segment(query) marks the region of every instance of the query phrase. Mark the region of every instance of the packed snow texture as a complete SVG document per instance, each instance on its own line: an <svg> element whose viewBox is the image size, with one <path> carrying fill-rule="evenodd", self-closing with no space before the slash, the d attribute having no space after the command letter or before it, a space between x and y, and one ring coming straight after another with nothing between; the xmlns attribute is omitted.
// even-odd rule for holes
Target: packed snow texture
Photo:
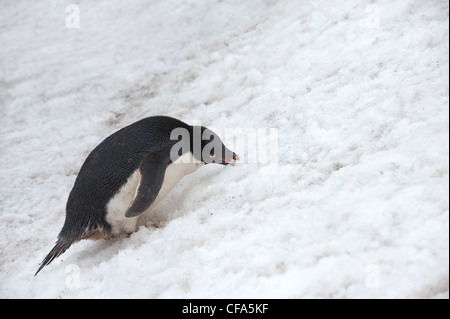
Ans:
<svg viewBox="0 0 450 319"><path fill-rule="evenodd" d="M0 5L0 298L8 298L346 298L449 298L449 9L447 1L398 0L350 1L221 1L217 0L93 1L56 1L2 1ZM236 166L208 165L186 177L156 208L145 226L126 238L98 241L85 240L77 243L35 277L39 264L52 247L64 221L66 200L83 161L94 147L115 131L142 118L159 114L171 115L189 123L200 122L224 137L226 130L233 132L231 149L247 139L246 132L272 128L278 130L278 145L267 150L277 152L277 164L265 171L266 162L246 160L249 141L239 154L242 159ZM79 11L79 29L76 24L76 7Z"/></svg>

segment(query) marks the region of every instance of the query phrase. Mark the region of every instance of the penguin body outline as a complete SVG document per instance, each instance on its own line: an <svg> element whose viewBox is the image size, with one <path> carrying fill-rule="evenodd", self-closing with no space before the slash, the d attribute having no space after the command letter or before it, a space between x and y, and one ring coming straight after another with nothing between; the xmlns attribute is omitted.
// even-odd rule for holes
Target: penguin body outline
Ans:
<svg viewBox="0 0 450 319"><path fill-rule="evenodd" d="M202 155L193 151L193 127L177 119L166 116L151 116L133 123L117 131L106 138L92 150L81 167L67 201L66 208L66 218L55 245L41 263L36 275L47 265L63 253L74 243L84 239L106 239L124 234L129 234L135 231L140 220L173 189L182 177L193 172L202 165L209 163ZM171 132L181 127L191 133L188 147L180 148L179 152L171 152L172 148L180 141L171 139ZM220 142L224 156L220 164L226 165L237 159L237 155L225 147L215 133L209 131L216 143ZM201 150L210 141L201 141ZM202 132L209 129L201 127Z"/></svg>

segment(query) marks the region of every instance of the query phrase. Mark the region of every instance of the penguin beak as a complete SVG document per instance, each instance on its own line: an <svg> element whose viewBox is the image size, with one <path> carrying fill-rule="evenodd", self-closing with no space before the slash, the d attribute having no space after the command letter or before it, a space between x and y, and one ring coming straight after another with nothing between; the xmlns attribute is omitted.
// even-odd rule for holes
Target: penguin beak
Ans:
<svg viewBox="0 0 450 319"><path fill-rule="evenodd" d="M221 164L227 165L232 163L237 160L239 160L239 158L237 154L233 152L232 158L221 158L222 163Z"/></svg>

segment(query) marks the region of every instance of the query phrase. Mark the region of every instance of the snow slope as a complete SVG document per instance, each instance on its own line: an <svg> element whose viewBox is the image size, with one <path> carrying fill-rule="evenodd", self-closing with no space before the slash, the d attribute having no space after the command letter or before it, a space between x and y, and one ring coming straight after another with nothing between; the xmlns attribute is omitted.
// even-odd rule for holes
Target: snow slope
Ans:
<svg viewBox="0 0 450 319"><path fill-rule="evenodd" d="M5 0L0 2L0 215L0 298L255 298L449 298L449 10L447 1L309 1L231 0L79 1L80 28L66 28L68 1L29 1ZM175 190L155 208L153 218L127 239L79 242L34 278L39 263L50 250L63 223L66 200L79 168L90 151L109 134L141 118L162 113L215 128L223 135L226 129L232 130L237 145L247 138L238 128L250 130L274 128L278 130L278 160L276 169L261 171L265 164L249 162L246 149L238 153L244 159L236 166L209 165L184 178Z"/></svg>

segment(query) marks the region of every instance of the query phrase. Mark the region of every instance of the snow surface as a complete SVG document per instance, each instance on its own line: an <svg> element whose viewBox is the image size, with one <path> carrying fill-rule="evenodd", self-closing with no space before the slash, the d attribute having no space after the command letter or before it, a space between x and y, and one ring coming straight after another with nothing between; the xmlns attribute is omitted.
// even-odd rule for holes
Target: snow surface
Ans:
<svg viewBox="0 0 450 319"><path fill-rule="evenodd" d="M255 298L449 298L449 9L447 1L286 1L157 0L153 1L79 1L80 28L66 28L68 1L0 1L0 298ZM79 242L34 278L39 263L52 247L64 221L66 201L78 171L89 152L108 135L142 117L164 114L216 128L222 136L226 129L278 129L278 168L262 172L263 163L244 161L233 167L209 165L184 178L174 191L154 209L153 219L127 239ZM236 132L235 142L245 139L245 134Z"/></svg>

